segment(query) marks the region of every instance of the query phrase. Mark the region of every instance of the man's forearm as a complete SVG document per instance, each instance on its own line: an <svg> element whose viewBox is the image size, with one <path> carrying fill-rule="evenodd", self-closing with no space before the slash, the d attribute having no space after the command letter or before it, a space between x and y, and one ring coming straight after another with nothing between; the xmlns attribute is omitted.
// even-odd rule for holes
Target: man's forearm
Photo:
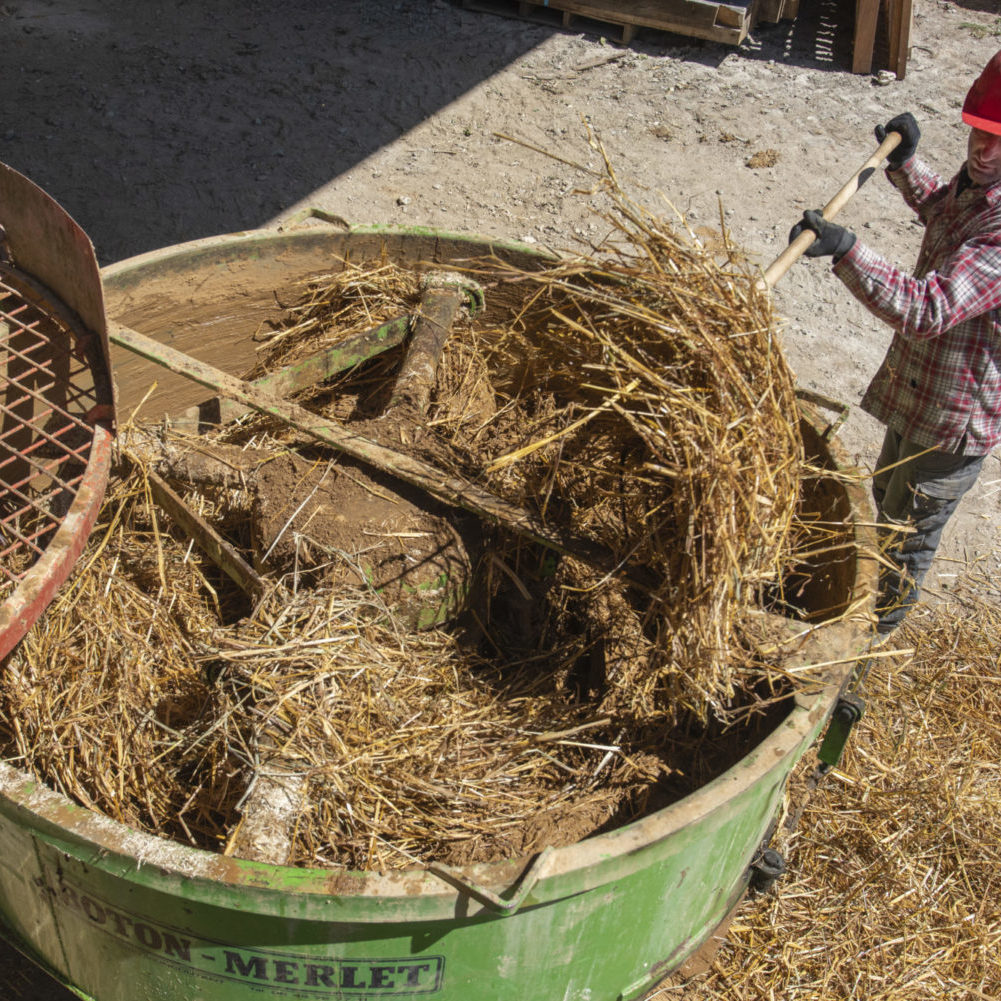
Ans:
<svg viewBox="0 0 1001 1001"><path fill-rule="evenodd" d="M949 184L940 175L925 164L918 156L914 156L898 169L885 171L887 178L901 193L905 201L920 218L925 222L924 211L946 193Z"/></svg>

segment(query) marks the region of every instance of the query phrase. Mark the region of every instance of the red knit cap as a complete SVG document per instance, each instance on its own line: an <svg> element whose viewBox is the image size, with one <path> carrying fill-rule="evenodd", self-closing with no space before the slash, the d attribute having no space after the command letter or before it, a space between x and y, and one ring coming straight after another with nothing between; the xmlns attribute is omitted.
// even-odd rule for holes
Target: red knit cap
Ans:
<svg viewBox="0 0 1001 1001"><path fill-rule="evenodd" d="M995 134L1001 135L1001 52L998 52L988 63L967 94L962 111L962 120L971 127Z"/></svg>

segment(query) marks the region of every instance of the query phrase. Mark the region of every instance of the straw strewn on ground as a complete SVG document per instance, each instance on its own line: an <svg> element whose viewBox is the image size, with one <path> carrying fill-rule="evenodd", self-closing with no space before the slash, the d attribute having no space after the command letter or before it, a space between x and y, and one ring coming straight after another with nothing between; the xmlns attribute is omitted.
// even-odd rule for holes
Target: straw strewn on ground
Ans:
<svg viewBox="0 0 1001 1001"><path fill-rule="evenodd" d="M710 973L686 985L659 991L652 998L711 997L726 1001L771 997L792 1001L923 1001L942 998L995 999L1001 996L1001 790L998 773L1001 750L1001 610L969 593L966 599L916 614L894 641L914 647L914 656L877 661L866 686L867 712L853 736L842 766L814 795L785 851L790 871L770 894L744 904Z"/></svg>

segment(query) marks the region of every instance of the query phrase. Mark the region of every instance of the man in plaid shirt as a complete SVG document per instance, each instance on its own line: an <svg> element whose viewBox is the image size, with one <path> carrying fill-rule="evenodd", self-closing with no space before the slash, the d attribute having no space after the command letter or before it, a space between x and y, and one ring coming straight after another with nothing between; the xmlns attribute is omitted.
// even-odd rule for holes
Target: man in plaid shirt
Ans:
<svg viewBox="0 0 1001 1001"><path fill-rule="evenodd" d="M793 230L793 238L806 227L818 235L806 255L833 257L833 272L871 312L892 327L893 338L885 358L863 397L862 407L887 426L872 485L888 557L900 570L881 570L877 630L884 635L896 627L913 606L946 524L964 494L975 484L986 456L1001 440L1001 51L988 64L967 95L961 117L971 127L966 162L948 183L914 156L920 133L912 114L899 115L875 131L881 141L889 131L901 134L901 142L888 159L887 176L926 227L913 276L896 268L846 230L810 210ZM906 526L908 533L893 531L892 525Z"/></svg>

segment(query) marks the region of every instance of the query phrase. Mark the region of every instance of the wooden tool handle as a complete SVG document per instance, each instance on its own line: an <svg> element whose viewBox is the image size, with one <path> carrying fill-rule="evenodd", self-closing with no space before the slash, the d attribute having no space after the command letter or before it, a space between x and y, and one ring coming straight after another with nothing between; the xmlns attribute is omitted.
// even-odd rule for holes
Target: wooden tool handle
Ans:
<svg viewBox="0 0 1001 1001"><path fill-rule="evenodd" d="M898 132L890 132L875 151L824 207L822 214L825 220L831 220L839 212L903 139ZM816 233L805 228L775 259L765 271L761 283L766 289L771 289L817 238Z"/></svg>
<svg viewBox="0 0 1001 1001"><path fill-rule="evenodd" d="M415 418L421 419L425 416L435 382L441 357L455 319L466 296L457 288L431 288L424 291L413 321L413 327L407 349L401 364L387 411L403 407Z"/></svg>

